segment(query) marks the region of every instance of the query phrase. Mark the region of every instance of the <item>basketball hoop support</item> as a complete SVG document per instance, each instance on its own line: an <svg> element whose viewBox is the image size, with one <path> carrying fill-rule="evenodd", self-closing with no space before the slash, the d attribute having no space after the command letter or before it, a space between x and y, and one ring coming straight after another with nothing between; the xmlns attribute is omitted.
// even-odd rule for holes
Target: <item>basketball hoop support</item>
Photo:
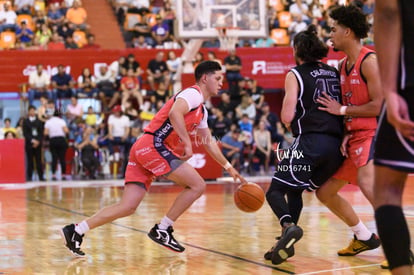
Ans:
<svg viewBox="0 0 414 275"><path fill-rule="evenodd" d="M238 41L237 28L225 27L216 27L217 35L220 42L220 50L223 51L227 51L234 50Z"/></svg>

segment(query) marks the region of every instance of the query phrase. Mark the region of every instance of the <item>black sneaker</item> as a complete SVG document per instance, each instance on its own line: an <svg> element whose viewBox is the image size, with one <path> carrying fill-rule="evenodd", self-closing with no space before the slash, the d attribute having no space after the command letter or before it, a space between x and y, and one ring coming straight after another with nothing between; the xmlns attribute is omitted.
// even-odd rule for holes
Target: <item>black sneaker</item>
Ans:
<svg viewBox="0 0 414 275"><path fill-rule="evenodd" d="M174 230L173 230L172 226L170 226L165 230L160 229L158 228L158 224L154 224L156 225L149 231L148 235L152 240L175 252L182 252L186 249L178 243L175 239L172 234Z"/></svg>
<svg viewBox="0 0 414 275"><path fill-rule="evenodd" d="M265 261L266 260L270 260L272 259L272 255L274 250L277 245L277 243L268 251L264 254ZM294 247L293 245L286 249L286 251L288 256L287 258L293 257L295 253ZM281 238L281 236L279 236L275 238L277 239L275 240L280 240Z"/></svg>
<svg viewBox="0 0 414 275"><path fill-rule="evenodd" d="M303 234L303 230L298 226L293 224L284 229L284 230L280 240L276 243L276 245L273 250L271 258L273 264L279 264L283 262L284 262L287 258L292 257L288 255L292 253L292 248L294 244L295 243L300 240ZM294 254L294 249L293 252Z"/></svg>
<svg viewBox="0 0 414 275"><path fill-rule="evenodd" d="M85 253L79 249L81 245L83 239L83 235L78 234L75 230L75 226L73 223L62 228L60 232L62 236L63 239L64 237L66 247L76 256L79 257L84 257Z"/></svg>

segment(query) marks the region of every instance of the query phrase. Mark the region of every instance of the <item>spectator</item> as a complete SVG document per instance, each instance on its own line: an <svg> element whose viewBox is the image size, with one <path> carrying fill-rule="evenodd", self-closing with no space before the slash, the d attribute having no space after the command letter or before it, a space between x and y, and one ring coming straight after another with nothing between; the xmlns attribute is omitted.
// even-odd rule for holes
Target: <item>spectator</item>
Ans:
<svg viewBox="0 0 414 275"><path fill-rule="evenodd" d="M44 24L41 24L39 29L36 31L35 35L35 39L39 44L41 47L45 48L52 36L52 33L46 23L42 23Z"/></svg>
<svg viewBox="0 0 414 275"><path fill-rule="evenodd" d="M228 160L236 170L240 170L241 166L241 163L243 163L242 156L243 158L243 149L244 145L243 142L239 141L240 133L241 133L240 129L236 128L224 136L221 140L222 150L223 154Z"/></svg>
<svg viewBox="0 0 414 275"><path fill-rule="evenodd" d="M269 170L269 165L274 163L275 156L274 152L272 148L272 144L270 131L267 129L264 121L259 121L257 126L254 132L254 138L255 150L254 154L259 160L259 164L264 168L264 172L267 173Z"/></svg>
<svg viewBox="0 0 414 275"><path fill-rule="evenodd" d="M109 66L109 69L112 73L115 79L116 87L118 87L119 89L120 83L121 78L126 75L126 71L124 67L124 65L126 61L126 57L122 56L121 55L118 59L118 60L113 61Z"/></svg>
<svg viewBox="0 0 414 275"><path fill-rule="evenodd" d="M254 45L255 47L260 48L266 48L273 47L275 45L275 41L271 38L269 37L265 37L267 38L261 38L257 39Z"/></svg>
<svg viewBox="0 0 414 275"><path fill-rule="evenodd" d="M47 49L50 50L63 50L65 49L65 45L62 40L62 39L58 34L57 32L54 32L52 35L50 40L47 45Z"/></svg>
<svg viewBox="0 0 414 275"><path fill-rule="evenodd" d="M98 91L97 87L96 86L95 78L91 73L90 69L88 68L83 68L82 72L79 76L77 80L78 88L77 93L78 97L82 97L83 98L87 97L89 98L93 98L97 97Z"/></svg>
<svg viewBox="0 0 414 275"><path fill-rule="evenodd" d="M134 38L136 38L142 36L143 36L145 41L148 46L153 47L155 43L154 39L152 37L151 28L146 20L147 18L146 16L142 16L140 21L135 24L132 33Z"/></svg>
<svg viewBox="0 0 414 275"><path fill-rule="evenodd" d="M264 102L261 109L261 115L259 119L259 121L263 121L265 124L266 128L270 131L272 140L272 144L274 142L282 143L284 140L284 129L282 125L278 116L274 113L270 111L270 108L267 102Z"/></svg>
<svg viewBox="0 0 414 275"><path fill-rule="evenodd" d="M157 14L156 19L156 23L151 29L151 31L152 37L155 42L155 47L163 46L163 43L169 40L170 33L170 29L168 25L169 24L164 23L161 16Z"/></svg>
<svg viewBox="0 0 414 275"><path fill-rule="evenodd" d="M38 109L37 116L38 119L43 123L45 123L46 122L48 118L47 113L48 98L47 95L41 95L40 98L40 105Z"/></svg>
<svg viewBox="0 0 414 275"><path fill-rule="evenodd" d="M17 137L17 135L13 132L11 131L7 131L4 136L4 139L16 139Z"/></svg>
<svg viewBox="0 0 414 275"><path fill-rule="evenodd" d="M68 146L66 139L66 136L69 132L65 121L59 117L59 113L55 108L54 110L53 116L46 121L44 128L44 135L49 137L49 145L50 151L52 155L52 180L56 180L57 164L59 160L61 170L62 178L60 179L65 180L66 178L66 161L65 157Z"/></svg>
<svg viewBox="0 0 414 275"><path fill-rule="evenodd" d="M247 144L251 144L253 140L253 125L252 121L247 114L243 114L238 122L238 125L241 131L245 138L247 138L246 143Z"/></svg>
<svg viewBox="0 0 414 275"><path fill-rule="evenodd" d="M257 86L257 81L250 78L247 78L246 86L248 94L250 95L257 110L260 110L264 102L264 90L261 86Z"/></svg>
<svg viewBox="0 0 414 275"><path fill-rule="evenodd" d="M307 14L308 14L309 8L307 4L301 0L296 0L296 2L292 3L289 8L289 11L292 16L293 17L302 18L300 19L306 22L306 25L310 23L310 19Z"/></svg>
<svg viewBox="0 0 414 275"><path fill-rule="evenodd" d="M89 106L87 110L87 114L85 114L83 118L85 122L86 125L92 127L98 126L101 120L101 117L97 114L94 111L93 107L91 106Z"/></svg>
<svg viewBox="0 0 414 275"><path fill-rule="evenodd" d="M240 72L242 68L242 62L240 58L236 54L236 50L230 50L228 55L224 60L224 65L226 69L226 71L225 75L229 86L229 90L230 90L234 89L237 85L239 80L243 79L243 78Z"/></svg>
<svg viewBox="0 0 414 275"><path fill-rule="evenodd" d="M221 140L224 135L230 131L231 121L231 120L223 115L223 111L221 109L217 108L213 108L213 113L215 117L209 125L212 125L212 133L214 137L218 140Z"/></svg>
<svg viewBox="0 0 414 275"><path fill-rule="evenodd" d="M130 127L130 121L128 117L122 114L122 109L120 105L113 106L112 113L108 119L108 148L110 155L110 159L113 160L114 158L114 146L117 145L121 146L124 150L124 154L127 155L125 148L126 142L129 135L130 130L129 125Z"/></svg>
<svg viewBox="0 0 414 275"><path fill-rule="evenodd" d="M203 53L199 51L200 52L197 52L192 63L193 63L193 68L196 68L203 60L204 62L204 55Z"/></svg>
<svg viewBox="0 0 414 275"><path fill-rule="evenodd" d="M158 102L162 102L163 105L169 98L169 93L167 92L167 88L163 82L161 82L158 86L158 87L151 96L151 103L153 104L153 108L156 109L156 104L157 106Z"/></svg>
<svg viewBox="0 0 414 275"><path fill-rule="evenodd" d="M24 14L32 15L32 10L34 6L34 0L14 0L14 5L15 11L17 15Z"/></svg>
<svg viewBox="0 0 414 275"><path fill-rule="evenodd" d="M119 91L116 90L115 78L116 76L114 72L110 71L107 65L101 65L95 75L98 92L98 98L101 100L104 111L105 110L111 109L121 98ZM110 101L108 105L107 99L110 98Z"/></svg>
<svg viewBox="0 0 414 275"><path fill-rule="evenodd" d="M24 21L22 21L20 26L21 27L16 30L16 37L17 41L18 41L26 46L27 46L31 45L32 41L34 38L34 34L32 30L31 30L27 27L27 23Z"/></svg>
<svg viewBox="0 0 414 275"><path fill-rule="evenodd" d="M149 9L150 5L150 1L148 0L133 0L129 2L128 11L128 13L137 13L141 15L144 15L149 13L150 11Z"/></svg>
<svg viewBox="0 0 414 275"><path fill-rule="evenodd" d="M70 104L68 104L66 113L66 117L69 131L69 137L70 139L74 139L79 131L78 124L80 120L81 122L83 115L83 107L80 103L79 105L78 99L76 95L72 95Z"/></svg>
<svg viewBox="0 0 414 275"><path fill-rule="evenodd" d="M219 103L217 107L219 109L223 112L223 115L233 121L235 117L235 106L233 102L231 102L230 94L227 92L222 92L220 96L221 97L221 101Z"/></svg>
<svg viewBox="0 0 414 275"><path fill-rule="evenodd" d="M47 22L49 26L53 29L57 28L56 29L64 23L64 19L65 19L64 15L59 8L59 3L52 3L54 4L50 4L49 7L47 15Z"/></svg>
<svg viewBox="0 0 414 275"><path fill-rule="evenodd" d="M137 36L139 37L134 37L131 43L132 48L145 49L151 48L152 46L146 42L145 37L142 35Z"/></svg>
<svg viewBox="0 0 414 275"><path fill-rule="evenodd" d="M96 155L96 152L99 148L97 141L99 137L95 133L94 128L89 126L85 130L82 135L83 136L78 136L75 142L75 146L80 152L81 160L84 167L90 179L96 179L96 172L99 166L99 161Z"/></svg>
<svg viewBox="0 0 414 275"><path fill-rule="evenodd" d="M31 104L28 109L28 117L24 119L23 124L23 133L25 140L25 149L27 165L26 168L26 181L32 181L34 167L36 167L37 172L39 181L44 181L43 171L42 154L43 128L43 123L36 116L36 108Z"/></svg>
<svg viewBox="0 0 414 275"><path fill-rule="evenodd" d="M130 100L131 97L136 98L138 102L140 108L143 108L143 97L140 91L140 86L137 78L135 77L134 72L132 68L127 69L127 75L121 79L121 84L122 102L122 106L125 106L126 101Z"/></svg>
<svg viewBox="0 0 414 275"><path fill-rule="evenodd" d="M156 83L164 82L162 83L164 83L166 87L168 87L170 82L170 73L168 69L168 67L166 63L163 59L164 59L164 52L160 51L156 53L156 55L155 59L150 60L147 67L147 79L149 84L152 91L156 91L155 84Z"/></svg>
<svg viewBox="0 0 414 275"><path fill-rule="evenodd" d="M125 62L122 66L125 70L126 72L128 69L132 69L135 77L137 77L139 81L139 84L142 85L142 77L143 71L140 66L140 64L136 59L134 55L135 54L129 54L126 59Z"/></svg>
<svg viewBox="0 0 414 275"><path fill-rule="evenodd" d="M125 115L129 118L130 124L130 126L137 123L138 121L139 114L136 108L135 109L131 101L132 100L127 100L123 106L122 107L124 115Z"/></svg>
<svg viewBox="0 0 414 275"><path fill-rule="evenodd" d="M222 60L221 60L218 58L217 57L214 51L209 51L207 54L207 60L214 61L218 63L222 66Z"/></svg>
<svg viewBox="0 0 414 275"><path fill-rule="evenodd" d="M87 44L83 45L82 49L100 49L100 45L96 44L95 41L95 36L93 34L89 34L87 37Z"/></svg>
<svg viewBox="0 0 414 275"><path fill-rule="evenodd" d="M161 11L164 6L165 2L164 0L151 0L151 13L156 14L157 14Z"/></svg>
<svg viewBox="0 0 414 275"><path fill-rule="evenodd" d="M247 115L249 119L254 121L256 117L256 109L252 99L248 94L246 94L242 96L242 98L241 102L236 108L236 117L239 119L241 119L245 113Z"/></svg>
<svg viewBox="0 0 414 275"><path fill-rule="evenodd" d="M288 28L288 31L290 35L290 39L292 42L294 38L298 33L306 30L308 24L302 19L304 18L302 15L298 14L292 16L293 20L293 21Z"/></svg>
<svg viewBox="0 0 414 275"><path fill-rule="evenodd" d="M80 1L76 0L75 0L72 7L67 10L66 15L65 17L67 21L73 25L72 29L79 29L84 30L84 31L89 29L89 27L86 22L87 18L87 11L82 7L81 6Z"/></svg>
<svg viewBox="0 0 414 275"><path fill-rule="evenodd" d="M180 57L177 57L176 53L173 51L169 51L168 54L168 58L166 62L168 69L170 72L171 73L170 78L172 83L174 83L176 81L177 77L177 73L180 67L182 62Z"/></svg>
<svg viewBox="0 0 414 275"><path fill-rule="evenodd" d="M74 93L75 95L74 88L75 82L70 74L66 73L65 68L62 64L58 64L58 73L53 76L51 80L52 84L52 88L54 89L54 93L58 99L66 98L70 98Z"/></svg>
<svg viewBox="0 0 414 275"><path fill-rule="evenodd" d="M20 117L17 123L16 124L15 128L16 130L17 138L24 138L23 131L23 124L25 117Z"/></svg>
<svg viewBox="0 0 414 275"><path fill-rule="evenodd" d="M69 35L71 36L67 36L65 40L65 48L68 49L77 49L79 48L76 42L74 41L73 36Z"/></svg>
<svg viewBox="0 0 414 275"><path fill-rule="evenodd" d="M43 65L41 64L37 64L36 67L36 71L31 73L29 76L29 84L28 95L29 105L33 105L33 103L34 99L39 98L43 95L44 96L48 99L53 99L52 93L49 89L50 83L50 75L46 72L48 71L43 70Z"/></svg>
<svg viewBox="0 0 414 275"><path fill-rule="evenodd" d="M72 28L70 28L68 23L63 23L65 24L60 25L57 30L59 34L59 36L63 37L65 40L69 37L73 37L73 32L74 32Z"/></svg>
<svg viewBox="0 0 414 275"><path fill-rule="evenodd" d="M4 10L3 10L0 11L0 32L2 32L8 29L15 31L17 27L16 22L17 16L15 12L11 7L8 1L3 4Z"/></svg>
<svg viewBox="0 0 414 275"><path fill-rule="evenodd" d="M4 139L7 132L13 132L17 137L17 132L15 128L11 127L11 119L9 118L5 118L3 122L4 122L4 127L1 129L0 134L0 139Z"/></svg>

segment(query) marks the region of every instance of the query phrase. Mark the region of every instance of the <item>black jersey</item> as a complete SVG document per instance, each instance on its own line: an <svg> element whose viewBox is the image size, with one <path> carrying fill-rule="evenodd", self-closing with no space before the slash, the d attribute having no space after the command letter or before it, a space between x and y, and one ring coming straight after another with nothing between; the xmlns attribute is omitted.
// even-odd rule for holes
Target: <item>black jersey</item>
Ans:
<svg viewBox="0 0 414 275"><path fill-rule="evenodd" d="M399 0L401 6L402 24L402 37L403 37L401 53L400 80L401 89L405 89L407 87L414 87L414 16L414 1L410 0Z"/></svg>
<svg viewBox="0 0 414 275"><path fill-rule="evenodd" d="M317 108L321 106L316 100L324 91L337 101L341 103L341 95L339 73L336 69L321 62L310 62L294 67L291 71L296 76L299 86L298 101L296 107L295 117L291 124L292 132L294 136L309 133L322 133L335 136L343 136L343 117L330 114L326 111L322 111Z"/></svg>

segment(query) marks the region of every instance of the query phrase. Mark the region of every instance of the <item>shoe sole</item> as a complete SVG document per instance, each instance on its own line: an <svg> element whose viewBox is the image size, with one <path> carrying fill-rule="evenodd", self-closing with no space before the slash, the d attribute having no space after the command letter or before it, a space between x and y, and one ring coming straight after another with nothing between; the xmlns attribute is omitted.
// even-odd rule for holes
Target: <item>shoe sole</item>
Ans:
<svg viewBox="0 0 414 275"><path fill-rule="evenodd" d="M279 264L285 261L289 256L289 248L293 246L296 242L300 240L303 235L303 230L298 226L294 226L292 227L287 229L286 234L285 236L280 239L275 248L272 254L272 258L271 259L273 264Z"/></svg>
<svg viewBox="0 0 414 275"><path fill-rule="evenodd" d="M71 250L67 245L67 241L65 235L62 228L61 230L60 228L59 232L61 236L63 241L64 241L64 246L70 251L71 255L75 255L74 256L79 258L83 258L87 255L81 255Z"/></svg>
<svg viewBox="0 0 414 275"><path fill-rule="evenodd" d="M176 250L175 250L172 248L164 244L159 242L156 238L153 238L150 234L149 232L147 235L151 240L152 240L158 244L172 251L177 253L181 253L185 251L185 247L182 251Z"/></svg>
<svg viewBox="0 0 414 275"><path fill-rule="evenodd" d="M290 248L286 249L287 254L288 256L287 258L293 257L295 254L294 246L292 245ZM273 251L269 251L264 254L264 259L266 260L270 260L272 259L272 255Z"/></svg>

